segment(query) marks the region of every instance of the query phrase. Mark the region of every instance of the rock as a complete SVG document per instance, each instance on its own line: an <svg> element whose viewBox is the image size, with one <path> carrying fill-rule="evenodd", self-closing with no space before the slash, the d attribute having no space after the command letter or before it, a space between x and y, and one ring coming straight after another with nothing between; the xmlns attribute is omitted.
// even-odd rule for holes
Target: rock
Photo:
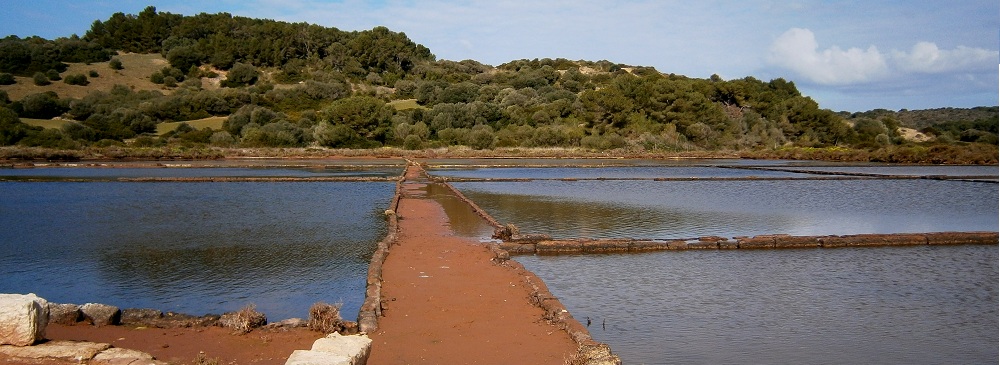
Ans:
<svg viewBox="0 0 1000 365"><path fill-rule="evenodd" d="M324 338L316 339L310 351L296 350L288 359L285 365L357 365L366 364L371 348L371 339L364 335L343 336L337 333L333 333Z"/></svg>
<svg viewBox="0 0 1000 365"><path fill-rule="evenodd" d="M48 323L71 325L80 321L82 316L79 306L74 304L66 304L48 303L49 315L49 319Z"/></svg>
<svg viewBox="0 0 1000 365"><path fill-rule="evenodd" d="M146 324L153 323L157 320L163 318L163 312L155 309L145 309L130 308L122 310L120 321L123 324Z"/></svg>
<svg viewBox="0 0 1000 365"><path fill-rule="evenodd" d="M116 325L120 323L121 315L121 310L117 307L105 304L91 303L87 303L80 307L84 319L90 321L95 326Z"/></svg>
<svg viewBox="0 0 1000 365"><path fill-rule="evenodd" d="M89 364L102 365L165 365L169 363L154 360L153 356L147 353L135 350L118 348L110 348L97 354Z"/></svg>
<svg viewBox="0 0 1000 365"><path fill-rule="evenodd" d="M268 329L285 329L307 327L308 325L308 321L304 319L300 318L291 318L280 321L268 324L262 327Z"/></svg>
<svg viewBox="0 0 1000 365"><path fill-rule="evenodd" d="M340 356L326 353L304 350L295 350L286 361L284 365L355 365L350 362L350 358L346 356Z"/></svg>
<svg viewBox="0 0 1000 365"><path fill-rule="evenodd" d="M77 341L49 341L34 346L24 347L4 346L0 346L0 353L14 357L37 359L49 358L68 359L80 362L85 362L93 358L99 353L110 348L110 345L105 343L81 342Z"/></svg>
<svg viewBox="0 0 1000 365"><path fill-rule="evenodd" d="M34 294L0 294L0 345L7 344L17 346L29 346L44 338L44 332L48 322L48 302Z"/></svg>

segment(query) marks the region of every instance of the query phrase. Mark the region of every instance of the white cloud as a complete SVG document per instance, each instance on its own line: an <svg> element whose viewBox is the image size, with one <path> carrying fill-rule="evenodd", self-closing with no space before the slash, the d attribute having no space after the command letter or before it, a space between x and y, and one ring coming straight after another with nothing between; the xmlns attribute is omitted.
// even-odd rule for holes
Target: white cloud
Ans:
<svg viewBox="0 0 1000 365"><path fill-rule="evenodd" d="M909 53L897 51L893 52L893 58L902 71L929 73L960 72L968 70L978 70L991 69L1000 57L1000 53L980 48L975 48L960 46L953 50L940 50L935 43L927 42L920 42L915 44Z"/></svg>
<svg viewBox="0 0 1000 365"><path fill-rule="evenodd" d="M841 86L864 84L886 81L901 81L918 78L922 75L959 75L976 74L992 70L992 65L1000 61L1000 52L981 48L959 46L952 50L942 50L933 42L917 42L909 52L896 50L885 53L880 52L875 46L870 46L866 49L854 48L844 50L836 46L821 50L813 32L808 29L792 28L781 35L770 45L769 62L773 65L787 69L812 82L820 85Z"/></svg>
<svg viewBox="0 0 1000 365"><path fill-rule="evenodd" d="M814 34L809 29L797 28L791 28L773 42L770 51L769 59L772 64L789 69L810 80L819 84L830 85L841 85L872 81L887 73L887 64L885 58L874 45L865 50L854 48L843 50L836 46L820 51Z"/></svg>

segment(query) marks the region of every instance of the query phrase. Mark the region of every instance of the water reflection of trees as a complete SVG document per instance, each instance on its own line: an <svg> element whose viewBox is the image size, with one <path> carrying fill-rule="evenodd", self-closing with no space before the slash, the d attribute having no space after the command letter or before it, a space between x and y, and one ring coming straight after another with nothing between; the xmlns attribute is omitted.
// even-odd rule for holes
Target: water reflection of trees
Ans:
<svg viewBox="0 0 1000 365"><path fill-rule="evenodd" d="M464 202L455 196L450 189L440 184L429 184L427 187L428 195L436 200L442 206L447 217L451 228L456 235L467 237L487 237L492 234L493 228L483 218L478 215Z"/></svg>
<svg viewBox="0 0 1000 365"><path fill-rule="evenodd" d="M661 239L691 238L706 235L730 236L780 232L795 225L791 217L748 212L700 211L683 208L641 206L574 200L522 194L495 193L466 189L465 194L503 223L512 223L520 227L523 233L546 233L558 238L638 238ZM764 226L774 231L761 230Z"/></svg>
<svg viewBox="0 0 1000 365"><path fill-rule="evenodd" d="M257 245L243 245L173 248L161 248L142 246L124 250L109 250L102 252L99 258L100 271L110 281L126 287L161 289L170 287L231 286L243 287L272 284L283 281L296 282L318 277L342 277L359 276L358 271L363 271L374 248L374 242L338 242L331 244Z"/></svg>

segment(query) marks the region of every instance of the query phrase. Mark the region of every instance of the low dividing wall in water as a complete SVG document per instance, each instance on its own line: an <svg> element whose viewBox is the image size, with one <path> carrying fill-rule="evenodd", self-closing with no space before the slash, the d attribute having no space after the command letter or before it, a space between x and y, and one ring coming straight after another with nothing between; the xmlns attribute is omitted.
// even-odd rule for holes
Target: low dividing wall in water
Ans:
<svg viewBox="0 0 1000 365"><path fill-rule="evenodd" d="M397 211L402 191L403 178L399 177L397 181L395 193L385 214L387 221L387 236L377 244L376 249L371 258L366 279L366 292L365 299L360 308L357 320L360 332L374 332L378 327L378 319L382 314L381 300L382 272L384 262L389 251L389 247L397 241L398 221Z"/></svg>
<svg viewBox="0 0 1000 365"><path fill-rule="evenodd" d="M795 236L783 234L728 238L712 236L693 239L664 240L604 239L545 240L526 241L522 240L505 242L498 246L511 254L557 254L623 252L636 252L660 250L709 249L767 249L790 248L827 248L873 246L949 245L958 244L998 244L1000 237L997 232L936 232L938 233L873 234L810 236Z"/></svg>

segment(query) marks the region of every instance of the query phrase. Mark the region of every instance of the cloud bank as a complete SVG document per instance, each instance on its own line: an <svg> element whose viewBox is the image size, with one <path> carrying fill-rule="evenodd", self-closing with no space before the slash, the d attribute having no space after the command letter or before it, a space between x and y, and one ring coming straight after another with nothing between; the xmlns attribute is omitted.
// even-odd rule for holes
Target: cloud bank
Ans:
<svg viewBox="0 0 1000 365"><path fill-rule="evenodd" d="M769 50L768 60L772 65L786 69L816 84L831 86L845 86L897 80L909 77L935 75L978 74L992 71L994 65L1000 62L1000 51L962 46L949 50L939 48L935 43L923 41L917 43L908 51L895 50L883 52L873 45L865 49L853 47L846 50L834 45L822 50L814 33L808 29L800 28L791 28L775 39Z"/></svg>

